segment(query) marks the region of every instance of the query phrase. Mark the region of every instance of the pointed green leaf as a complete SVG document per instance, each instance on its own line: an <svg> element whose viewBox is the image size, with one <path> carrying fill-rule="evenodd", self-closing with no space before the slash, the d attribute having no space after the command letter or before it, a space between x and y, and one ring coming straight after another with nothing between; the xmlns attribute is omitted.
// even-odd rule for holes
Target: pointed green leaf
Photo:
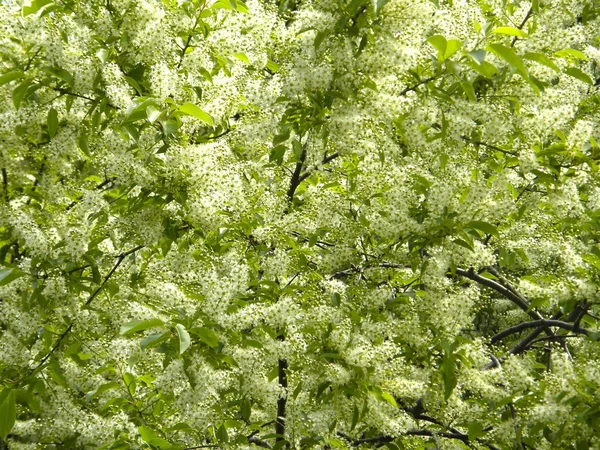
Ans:
<svg viewBox="0 0 600 450"><path fill-rule="evenodd" d="M126 336L132 334L152 328L163 327L165 323L159 319L150 319L148 320L134 320L122 326L120 330L120 335Z"/></svg>
<svg viewBox="0 0 600 450"><path fill-rule="evenodd" d="M468 81L461 81L460 84L463 89L469 100L474 102L477 101L477 98L472 84Z"/></svg>
<svg viewBox="0 0 600 450"><path fill-rule="evenodd" d="M51 140L56 134L58 127L58 112L53 108L51 108L48 113L47 123L48 127L48 133Z"/></svg>
<svg viewBox="0 0 600 450"><path fill-rule="evenodd" d="M382 9L390 0L373 0L373 4L374 12L375 16L376 14L377 16Z"/></svg>
<svg viewBox="0 0 600 450"><path fill-rule="evenodd" d="M178 109L181 113L192 116L198 119L211 125L214 123L210 115L201 109L197 106L191 103L183 103Z"/></svg>
<svg viewBox="0 0 600 450"><path fill-rule="evenodd" d="M522 58L530 60L537 62L550 68L558 72L560 69L551 59L540 53L531 52L527 52Z"/></svg>
<svg viewBox="0 0 600 450"><path fill-rule="evenodd" d="M199 328L194 328L190 330L191 333L199 337L200 340L212 348L216 348L219 344L219 337L215 332L210 329L203 327L197 327Z"/></svg>
<svg viewBox="0 0 600 450"><path fill-rule="evenodd" d="M452 40L447 41L446 49L445 51L443 60L447 60L448 59L456 53L462 46L463 45L461 41L454 39L450 39Z"/></svg>
<svg viewBox="0 0 600 450"><path fill-rule="evenodd" d="M0 269L0 286L6 285L18 278L26 274L19 269L15 268L8 269Z"/></svg>
<svg viewBox="0 0 600 450"><path fill-rule="evenodd" d="M28 89L32 83L32 80L25 80L20 84L13 90L12 95L13 104L17 110L18 109Z"/></svg>
<svg viewBox="0 0 600 450"><path fill-rule="evenodd" d="M485 233L486 234L492 235L496 237L498 237L498 232L496 226L493 225L489 223L481 221L471 221L464 226L467 228L473 228L481 231Z"/></svg>
<svg viewBox="0 0 600 450"><path fill-rule="evenodd" d="M234 53L232 56L248 65L250 64L250 62L246 54L244 53Z"/></svg>
<svg viewBox="0 0 600 450"><path fill-rule="evenodd" d="M486 51L482 49L478 49L478 50L471 51L466 54L477 64L480 65L484 62L484 60L487 52Z"/></svg>
<svg viewBox="0 0 600 450"><path fill-rule="evenodd" d="M244 398L241 403L241 414L243 419L247 422L250 420L251 412L251 402L248 398Z"/></svg>
<svg viewBox="0 0 600 450"><path fill-rule="evenodd" d="M16 418L16 407L15 394L13 390L5 388L0 395L0 437L5 440L15 424Z"/></svg>
<svg viewBox="0 0 600 450"><path fill-rule="evenodd" d="M518 37L529 38L528 34L522 30L514 27L498 27L491 32L494 34L500 34L513 36Z"/></svg>
<svg viewBox="0 0 600 450"><path fill-rule="evenodd" d="M161 115L163 113L159 109L152 105L151 105L146 108L146 110L147 118L150 123L154 123Z"/></svg>
<svg viewBox="0 0 600 450"><path fill-rule="evenodd" d="M354 406L352 419L350 431L354 430L358 422L359 418L359 410L357 406L355 404Z"/></svg>
<svg viewBox="0 0 600 450"><path fill-rule="evenodd" d="M507 62L521 73L525 77L527 77L527 70L521 58L510 48L500 44L488 44L487 49L495 54L499 57Z"/></svg>
<svg viewBox="0 0 600 450"><path fill-rule="evenodd" d="M396 401L394 397L389 393L384 391L381 395L381 398L386 401L391 405L395 407L397 407L398 406Z"/></svg>
<svg viewBox="0 0 600 450"><path fill-rule="evenodd" d="M473 441L485 434L483 430L483 426L481 423L477 422L473 422L469 424L468 429L468 437L470 441Z"/></svg>
<svg viewBox="0 0 600 450"><path fill-rule="evenodd" d="M435 35L428 37L427 42L431 45L439 52L437 57L438 61L442 62L444 58L445 52L446 54L447 41L445 37L441 35Z"/></svg>
<svg viewBox="0 0 600 450"><path fill-rule="evenodd" d="M180 354L182 354L190 347L191 343L190 336L184 326L180 324L176 324L176 328L178 335L179 338Z"/></svg>
<svg viewBox="0 0 600 450"><path fill-rule="evenodd" d="M4 85L5 84L18 79L22 77L24 74L22 71L18 70L16 71L12 71L4 74L0 76L0 86Z"/></svg>
<svg viewBox="0 0 600 450"><path fill-rule="evenodd" d="M582 71L578 68L574 67L570 67L566 69L565 73L570 76L573 77L590 85L594 85L594 82L591 77Z"/></svg>
<svg viewBox="0 0 600 450"><path fill-rule="evenodd" d="M580 51L571 48L567 48L567 49L560 50L554 53L555 56L560 57L566 59L571 59L573 58L585 61L589 61L585 54Z"/></svg>

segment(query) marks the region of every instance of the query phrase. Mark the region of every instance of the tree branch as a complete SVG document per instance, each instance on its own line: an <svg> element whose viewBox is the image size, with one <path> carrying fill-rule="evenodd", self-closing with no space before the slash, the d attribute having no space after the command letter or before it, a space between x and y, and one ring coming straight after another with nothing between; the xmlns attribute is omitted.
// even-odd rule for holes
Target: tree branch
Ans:
<svg viewBox="0 0 600 450"><path fill-rule="evenodd" d="M339 155L339 154L340 153L336 152L332 154L324 157L322 161L322 165L326 164L340 156ZM313 172L309 172L307 171L302 174L299 178L299 183L300 183L309 177Z"/></svg>
<svg viewBox="0 0 600 450"><path fill-rule="evenodd" d="M109 273L105 277L100 285L90 296L85 302L85 306L89 305L102 289L127 256L145 247L144 245L140 245L130 250L122 253L117 256L117 261ZM75 321L73 320L66 329L59 337L54 345L51 349L40 361L34 368L30 370L27 376L30 376L42 367L45 363L55 352L59 348L61 343L73 328ZM21 380L25 378L24 376Z"/></svg>
<svg viewBox="0 0 600 450"><path fill-rule="evenodd" d="M494 290L501 294L510 300L534 319L543 321L544 319L539 312L534 309L530 311L530 306L526 299L515 291L508 287L493 280L484 277L476 273L472 267L467 270L459 268L456 269L456 274L468 278Z"/></svg>
<svg viewBox="0 0 600 450"><path fill-rule="evenodd" d="M415 85L407 87L400 92L398 96L403 96L407 94L408 92L413 91L414 91L420 86L436 79L440 74L439 74L427 78L418 82Z"/></svg>
<svg viewBox="0 0 600 450"><path fill-rule="evenodd" d="M304 144L299 160L296 164L296 166L291 180L289 189L287 193L288 201L292 202L295 192L301 181L300 178L303 165L306 158L307 151L308 139Z"/></svg>
<svg viewBox="0 0 600 450"><path fill-rule="evenodd" d="M522 323L509 328L495 335L491 339L491 343L494 344L506 337L520 332L526 329L535 328L542 327L556 327L572 331L572 332L585 335L589 335L590 331L570 323L562 321L549 319L551 320L537 320L535 321Z"/></svg>

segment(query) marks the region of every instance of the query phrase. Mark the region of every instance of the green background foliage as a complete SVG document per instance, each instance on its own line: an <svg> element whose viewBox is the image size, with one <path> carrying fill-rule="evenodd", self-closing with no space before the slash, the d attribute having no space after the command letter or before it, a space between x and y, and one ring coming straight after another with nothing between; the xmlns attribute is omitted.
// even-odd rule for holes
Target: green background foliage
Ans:
<svg viewBox="0 0 600 450"><path fill-rule="evenodd" d="M600 294L600 145L600 4L594 0L160 0L4 0L0 4L0 449L188 450L201 448L574 449L600 448Z"/></svg>

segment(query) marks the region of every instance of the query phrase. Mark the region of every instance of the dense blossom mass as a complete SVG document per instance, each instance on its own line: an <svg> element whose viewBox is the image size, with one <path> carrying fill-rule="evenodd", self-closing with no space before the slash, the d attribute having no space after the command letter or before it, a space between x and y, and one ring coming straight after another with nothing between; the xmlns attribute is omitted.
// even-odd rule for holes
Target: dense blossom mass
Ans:
<svg viewBox="0 0 600 450"><path fill-rule="evenodd" d="M0 449L299 449L600 449L600 86L600 3L590 0L2 0L0 12Z"/></svg>

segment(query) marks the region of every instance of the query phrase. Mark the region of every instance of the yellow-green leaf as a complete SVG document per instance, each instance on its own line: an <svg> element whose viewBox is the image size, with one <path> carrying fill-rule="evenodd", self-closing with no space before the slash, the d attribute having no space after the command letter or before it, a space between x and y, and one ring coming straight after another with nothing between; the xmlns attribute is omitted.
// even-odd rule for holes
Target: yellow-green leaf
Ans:
<svg viewBox="0 0 600 450"><path fill-rule="evenodd" d="M548 57L540 53L528 52L523 55L523 58L537 62L550 68L558 72L560 70L558 66Z"/></svg>
<svg viewBox="0 0 600 450"><path fill-rule="evenodd" d="M489 44L487 47L488 50L495 54L499 57L507 62L521 73L524 77L528 76L526 67L522 60L512 49L501 44Z"/></svg>
<svg viewBox="0 0 600 450"><path fill-rule="evenodd" d="M5 84L18 79L22 77L24 72L20 71L11 71L0 76L0 86L4 85Z"/></svg>
<svg viewBox="0 0 600 450"><path fill-rule="evenodd" d="M566 59L571 59L573 58L585 61L588 61L588 59L585 55L585 54L580 51L571 48L567 48L567 49L560 50L554 53L556 57L560 57Z"/></svg>
<svg viewBox="0 0 600 450"><path fill-rule="evenodd" d="M124 336L132 334L137 332L146 330L151 328L162 327L164 324L162 320L158 319L151 319L147 320L133 320L122 326L120 330L120 334Z"/></svg>
<svg viewBox="0 0 600 450"><path fill-rule="evenodd" d="M571 68L566 69L565 73L570 76L573 77L590 85L593 85L594 83L591 77L582 71L578 68L574 67L569 67Z"/></svg>
<svg viewBox="0 0 600 450"><path fill-rule="evenodd" d="M198 107L198 106L191 103L185 103L178 107L178 111L184 114L192 116L211 125L214 123L210 115Z"/></svg>
<svg viewBox="0 0 600 450"><path fill-rule="evenodd" d="M522 30L514 27L510 27L506 26L504 27L499 27L493 30L492 33L495 34L500 34L513 36L518 37L529 38L528 34Z"/></svg>

